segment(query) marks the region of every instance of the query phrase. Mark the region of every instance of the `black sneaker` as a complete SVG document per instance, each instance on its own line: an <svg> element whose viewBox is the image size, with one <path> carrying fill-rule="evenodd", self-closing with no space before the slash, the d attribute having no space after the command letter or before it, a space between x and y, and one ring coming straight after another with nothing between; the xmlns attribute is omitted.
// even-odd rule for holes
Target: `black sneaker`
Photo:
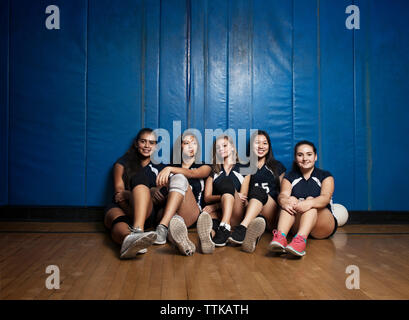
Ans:
<svg viewBox="0 0 409 320"><path fill-rule="evenodd" d="M223 226L219 226L213 239L213 243L214 242L216 246L221 247L221 246L225 246L230 235L230 231L228 230Z"/></svg>
<svg viewBox="0 0 409 320"><path fill-rule="evenodd" d="M242 225L238 225L234 230L229 238L229 241L234 244L238 244L239 245L243 243L246 233L247 229L246 227Z"/></svg>

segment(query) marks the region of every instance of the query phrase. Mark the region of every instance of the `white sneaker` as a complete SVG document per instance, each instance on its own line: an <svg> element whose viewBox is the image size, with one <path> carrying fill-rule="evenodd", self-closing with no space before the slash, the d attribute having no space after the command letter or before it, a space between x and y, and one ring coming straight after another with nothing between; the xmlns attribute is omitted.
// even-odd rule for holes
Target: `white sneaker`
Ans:
<svg viewBox="0 0 409 320"><path fill-rule="evenodd" d="M134 258L137 254L146 253L147 249L146 248L153 244L157 237L156 232L132 232L128 235L127 235L123 241L120 252L120 258L125 259Z"/></svg>
<svg viewBox="0 0 409 320"><path fill-rule="evenodd" d="M177 246L179 250L183 255L190 256L194 254L196 248L193 242L189 239L188 235L188 231L185 223L183 218L178 215L174 215L170 221L169 226L169 237L173 243Z"/></svg>
<svg viewBox="0 0 409 320"><path fill-rule="evenodd" d="M242 246L242 250L246 252L251 253L255 251L256 247L257 244L259 240L264 233L266 227L266 223L264 218L260 217L256 217L256 218L252 220L248 226L247 230Z"/></svg>
<svg viewBox="0 0 409 320"><path fill-rule="evenodd" d="M213 253L215 249L215 243L212 241L211 234L213 223L211 216L206 212L202 212L199 216L197 222L197 230L200 241L202 252L206 254Z"/></svg>
<svg viewBox="0 0 409 320"><path fill-rule="evenodd" d="M157 239L156 240L154 243L154 244L159 245L166 244L168 232L168 228L165 226L161 224L159 224L156 228Z"/></svg>

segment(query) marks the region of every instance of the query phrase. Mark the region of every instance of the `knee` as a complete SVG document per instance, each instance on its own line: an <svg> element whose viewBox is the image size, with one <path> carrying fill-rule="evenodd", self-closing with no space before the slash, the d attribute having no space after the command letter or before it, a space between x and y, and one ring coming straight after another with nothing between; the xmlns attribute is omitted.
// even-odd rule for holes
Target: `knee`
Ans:
<svg viewBox="0 0 409 320"><path fill-rule="evenodd" d="M252 186L249 191L248 198L249 200L254 199L256 199L261 202L263 206L267 203L268 199L268 195L263 188L262 188L258 186Z"/></svg>
<svg viewBox="0 0 409 320"><path fill-rule="evenodd" d="M119 223L126 223L129 227L131 223L131 220L129 216L123 215L119 215L121 216L118 216L112 221L110 227L111 231L111 233L114 228L115 225Z"/></svg>
<svg viewBox="0 0 409 320"><path fill-rule="evenodd" d="M222 178L221 179L221 180L216 183L214 187L216 194L222 195L225 194L231 194L234 198L235 192L235 188L233 183L232 180L226 177Z"/></svg>
<svg viewBox="0 0 409 320"><path fill-rule="evenodd" d="M177 192L185 196L187 190L189 186L189 183L186 177L182 174L175 174L170 178L169 185L169 192Z"/></svg>

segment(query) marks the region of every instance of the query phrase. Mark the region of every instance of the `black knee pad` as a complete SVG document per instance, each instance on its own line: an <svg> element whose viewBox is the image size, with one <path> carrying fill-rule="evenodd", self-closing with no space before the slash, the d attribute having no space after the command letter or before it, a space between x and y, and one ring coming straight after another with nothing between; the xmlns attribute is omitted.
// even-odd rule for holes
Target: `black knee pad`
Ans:
<svg viewBox="0 0 409 320"><path fill-rule="evenodd" d="M130 225L131 221L130 217L129 217L125 215L121 216L120 216L114 219L111 224L111 230L113 229L114 225L120 222L124 222L124 223L128 224L128 226Z"/></svg>
<svg viewBox="0 0 409 320"><path fill-rule="evenodd" d="M219 180L214 184L214 188L215 194L220 195L226 194L230 194L234 196L235 192L235 189L233 181L229 178L228 177L224 177L222 178L218 178L221 180Z"/></svg>
<svg viewBox="0 0 409 320"><path fill-rule="evenodd" d="M258 186L254 186L254 185L251 187L250 188L248 196L248 200L255 199L259 200L263 205L263 206L267 203L268 199L268 195L264 189Z"/></svg>
<svg viewBox="0 0 409 320"><path fill-rule="evenodd" d="M136 174L133 175L130 181L130 189L133 190L136 186L140 185L144 185L150 188L150 185L148 177L145 175L143 170L139 170Z"/></svg>

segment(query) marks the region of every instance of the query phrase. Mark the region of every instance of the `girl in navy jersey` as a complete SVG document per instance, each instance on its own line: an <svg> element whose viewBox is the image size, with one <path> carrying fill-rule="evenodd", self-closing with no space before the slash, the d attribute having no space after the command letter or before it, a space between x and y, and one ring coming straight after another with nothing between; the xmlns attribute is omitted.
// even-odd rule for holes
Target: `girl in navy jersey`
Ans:
<svg viewBox="0 0 409 320"><path fill-rule="evenodd" d="M168 166L159 173L156 180L157 185L164 186L168 186L169 190L165 208L159 224L156 230L158 234L158 238L155 243L158 244L165 244L168 234L171 241L176 244L181 253L187 255L192 255L195 251L195 245L188 237L187 228L196 222L203 205L203 201L204 179L209 176L211 169L210 165L199 164L199 144L197 138L193 133L185 132L182 137L178 139L174 149L181 153L181 163Z"/></svg>
<svg viewBox="0 0 409 320"><path fill-rule="evenodd" d="M257 162L257 171L250 176L246 176L245 180L250 179L249 183L248 204L246 208L245 216L241 223L235 229L229 239L229 241L235 244L241 244L244 251L249 252L254 251L259 237L263 234L267 224L267 229L273 230L273 226L276 220L278 206L277 199L280 189L280 184L286 170L282 163L275 159L272 150L270 138L267 132L260 130L253 134L250 140L250 151L256 156Z"/></svg>
<svg viewBox="0 0 409 320"><path fill-rule="evenodd" d="M301 256L305 255L306 242L309 235L317 239L321 239L328 238L336 232L337 226L337 222L331 210L332 197L334 189L334 179L330 173L314 166L317 159L317 153L314 144L308 141L302 141L296 144L294 151L294 158L293 169L285 175L281 185L281 192L278 198L281 209L277 230L273 231L273 238L269 246L270 250L277 252L282 252L286 251L297 256ZM295 234L291 242L288 246L286 236L291 229Z"/></svg>
<svg viewBox="0 0 409 320"><path fill-rule="evenodd" d="M125 154L115 162L113 170L114 187L115 191L112 203L106 208L106 212L104 220L105 226L110 229L112 238L116 243L121 244L120 259L133 258L139 253L145 253L150 245L156 240L157 236L156 232L144 232L144 228L154 225L156 209L160 206L160 202L153 199L164 199L160 191L156 186L156 177L159 171L163 169L164 165L156 165L151 162L150 157L153 153L156 147L157 141L152 129L144 128L139 131L131 146Z"/></svg>
<svg viewBox="0 0 409 320"><path fill-rule="evenodd" d="M229 237L232 226L238 225L242 219L245 203L247 199L247 190L248 184L243 186L244 177L240 172L240 168L244 166L239 163L234 143L230 137L226 135L222 135L216 139L213 145L213 160L212 171L205 184L204 199L207 205L198 219L197 225L197 229L203 253L210 253L214 251L215 246L225 246Z"/></svg>

